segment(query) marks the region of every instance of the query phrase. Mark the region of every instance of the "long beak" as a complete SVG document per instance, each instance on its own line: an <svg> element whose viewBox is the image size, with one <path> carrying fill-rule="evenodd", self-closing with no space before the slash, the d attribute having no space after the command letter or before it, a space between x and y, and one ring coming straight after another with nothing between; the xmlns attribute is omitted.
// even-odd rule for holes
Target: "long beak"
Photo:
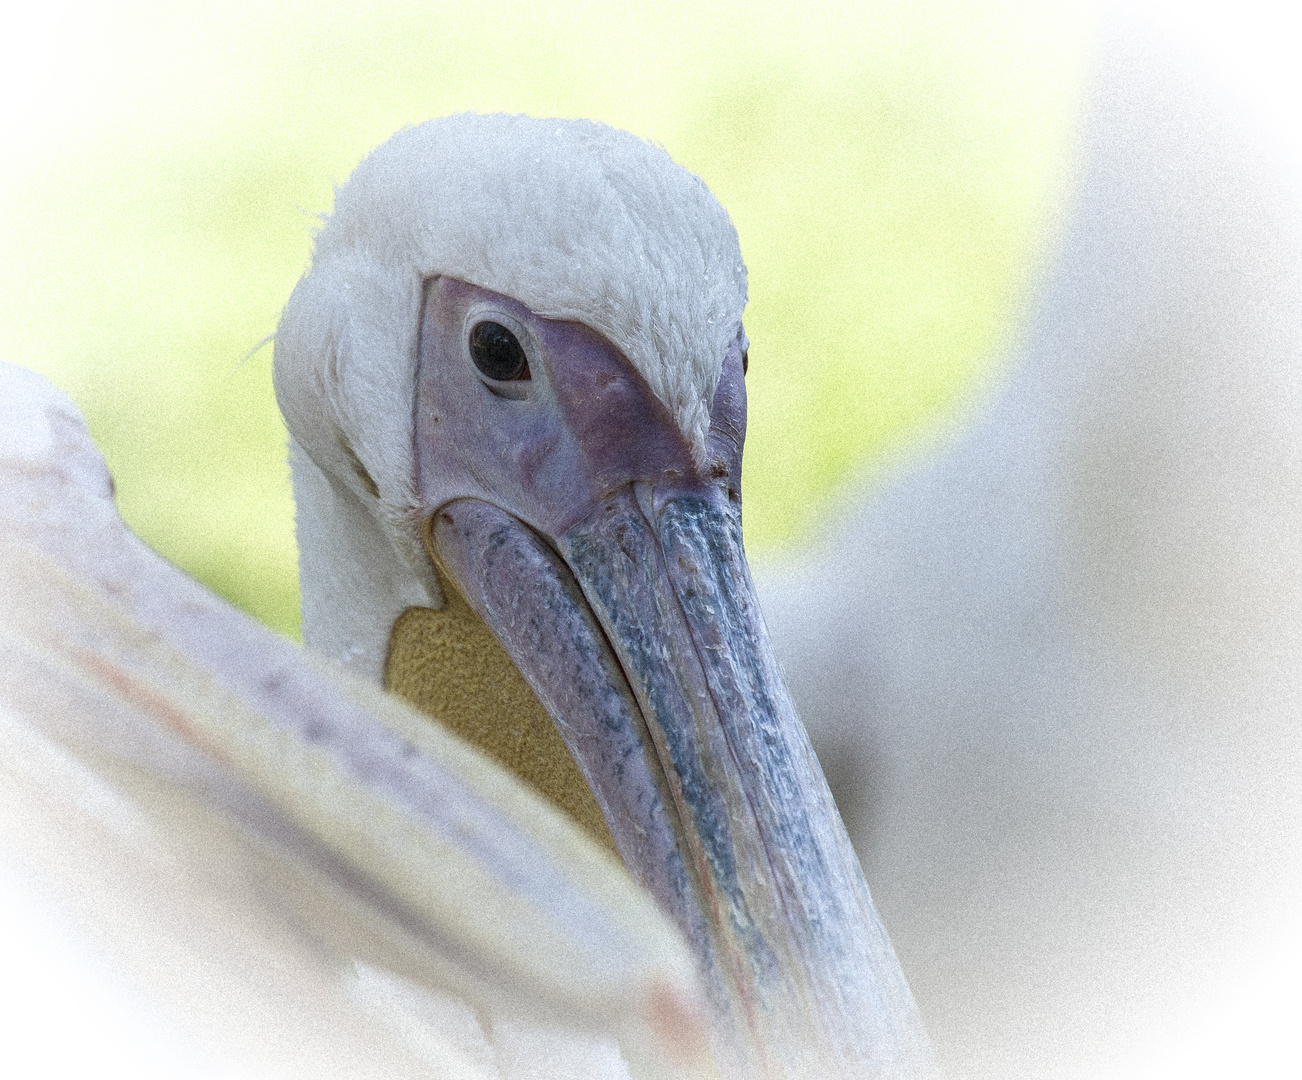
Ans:
<svg viewBox="0 0 1302 1080"><path fill-rule="evenodd" d="M652 892L695 948L716 1015L716 1053L726 1071L742 1077L858 1077L927 1075L932 1064L921 1022L805 733L792 706L768 641L742 549L739 511L715 490L682 486L661 491L642 481L621 490L549 543L520 520L485 502L461 498L440 508L430 533L434 554L534 688L586 777L628 870Z"/></svg>

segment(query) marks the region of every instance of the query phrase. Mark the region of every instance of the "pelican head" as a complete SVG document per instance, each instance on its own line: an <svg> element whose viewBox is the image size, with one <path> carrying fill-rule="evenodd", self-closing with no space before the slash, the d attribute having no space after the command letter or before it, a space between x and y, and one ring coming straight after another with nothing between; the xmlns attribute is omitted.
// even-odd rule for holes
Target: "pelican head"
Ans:
<svg viewBox="0 0 1302 1080"><path fill-rule="evenodd" d="M746 416L745 269L730 218L701 182L654 146L594 123L461 114L401 132L357 168L316 241L313 264L290 299L276 338L276 393L292 435L306 642L381 682L403 612L463 604L491 631L552 719L628 871L649 889L691 942L713 1005L718 1052L730 1072L749 1075L902 1075L925 1069L927 1053L914 1007L811 749L771 652L742 549L740 475Z"/></svg>

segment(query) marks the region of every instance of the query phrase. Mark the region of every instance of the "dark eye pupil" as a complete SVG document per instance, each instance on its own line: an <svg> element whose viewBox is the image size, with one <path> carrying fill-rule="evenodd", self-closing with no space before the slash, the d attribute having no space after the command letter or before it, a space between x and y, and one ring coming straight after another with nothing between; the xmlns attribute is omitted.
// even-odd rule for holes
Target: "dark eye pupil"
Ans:
<svg viewBox="0 0 1302 1080"><path fill-rule="evenodd" d="M477 324L471 330L469 341L470 354L478 370L488 378L497 381L523 381L531 378L526 355L516 336L506 327L496 322L485 321Z"/></svg>

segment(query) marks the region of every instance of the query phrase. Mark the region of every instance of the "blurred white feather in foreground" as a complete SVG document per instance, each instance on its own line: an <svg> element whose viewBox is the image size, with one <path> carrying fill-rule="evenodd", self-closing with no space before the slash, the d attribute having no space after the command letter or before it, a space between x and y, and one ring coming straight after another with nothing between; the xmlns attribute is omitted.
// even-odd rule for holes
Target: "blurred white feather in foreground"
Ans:
<svg viewBox="0 0 1302 1080"><path fill-rule="evenodd" d="M1294 1075L1302 1065L1296 1019L1302 1008L1296 970L1302 910L1302 218L1294 26L1236 8L1232 15L1172 10L1160 18L1113 17L1086 110L1073 211L1009 373L951 446L860 500L815 554L757 576L776 649L859 849L872 889L942 1059L965 1075Z"/></svg>
<svg viewBox="0 0 1302 1080"><path fill-rule="evenodd" d="M0 841L5 979L4 1071L9 1075L62 1076L121 1071L134 1075L441 1076L478 1080L629 1076L621 1048L636 1075L712 1075L700 1029L693 962L648 895L545 802L402 703L303 653L216 598L141 544L118 519L105 466L69 400L36 375L0 364L0 596Z"/></svg>

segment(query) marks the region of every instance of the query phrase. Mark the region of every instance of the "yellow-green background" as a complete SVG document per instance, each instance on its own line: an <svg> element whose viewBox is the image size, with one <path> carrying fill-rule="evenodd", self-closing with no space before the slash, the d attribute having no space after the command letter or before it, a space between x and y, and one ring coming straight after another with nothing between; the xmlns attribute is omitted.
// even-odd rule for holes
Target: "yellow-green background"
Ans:
<svg viewBox="0 0 1302 1080"><path fill-rule="evenodd" d="M271 348L245 355L274 330L279 311L308 258L313 225L359 158L399 127L456 109L596 117L658 142L705 179L735 219L750 272L751 420L745 475L748 546L762 557L798 537L848 475L954 411L1007 342L1060 200L1086 47L1086 23L1067 6L1021 2L818 4L425 3L47 5L10 15L0 61L9 115L2 120L0 358L44 372L78 401L115 475L124 516L149 543L226 596L288 634L298 631L292 512L282 429L270 389Z"/></svg>

